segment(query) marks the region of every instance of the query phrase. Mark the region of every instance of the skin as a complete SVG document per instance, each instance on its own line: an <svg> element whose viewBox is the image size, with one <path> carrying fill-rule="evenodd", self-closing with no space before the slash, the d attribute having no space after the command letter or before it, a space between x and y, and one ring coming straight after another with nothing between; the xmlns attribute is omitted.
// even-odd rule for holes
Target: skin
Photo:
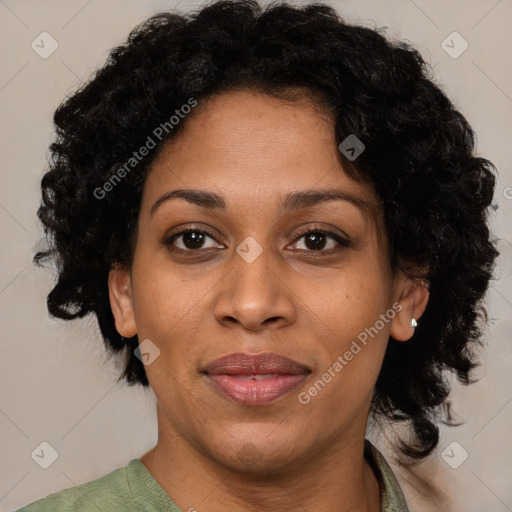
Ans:
<svg viewBox="0 0 512 512"><path fill-rule="evenodd" d="M145 369L156 398L159 434L157 445L140 459L176 504L184 511L291 511L302 507L310 512L331 511L380 511L379 483L362 454L371 398L390 334L401 342L412 337L411 318L420 318L428 302L428 287L390 269L380 203L371 184L360 184L347 177L338 161L332 121L306 100L289 103L255 92L243 90L222 93L201 103L184 123L184 130L154 161L144 187L132 268L114 267L109 276L110 298L118 332L125 337L138 336L139 342L148 338L161 352ZM309 366L312 372L294 391L262 406L239 405L219 394L200 371L208 362L234 352L276 352ZM353 340L398 302L402 308L377 334L306 406L298 400L350 346ZM290 191L340 189L374 206L375 218L348 201L332 200L285 213L279 203ZM185 188L206 190L224 196L226 209L210 209L179 198L163 202L151 215L151 207L165 192ZM328 235L319 251L300 233L310 227L331 231L350 242L345 247ZM187 237L179 236L166 246L164 239L192 225L196 230L211 229L215 237L206 236L195 250ZM262 249L262 253L249 264L235 250L250 235Z"/></svg>

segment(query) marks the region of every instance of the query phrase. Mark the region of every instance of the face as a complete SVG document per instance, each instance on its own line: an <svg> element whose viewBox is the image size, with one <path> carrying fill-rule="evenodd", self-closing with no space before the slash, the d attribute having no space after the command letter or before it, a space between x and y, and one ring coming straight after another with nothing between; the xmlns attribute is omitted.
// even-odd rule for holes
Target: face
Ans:
<svg viewBox="0 0 512 512"><path fill-rule="evenodd" d="M333 453L344 441L364 438L371 397L390 334L398 340L407 340L413 332L409 325L412 316L420 317L426 298L403 275L391 273L379 201L370 184L359 184L348 178L338 162L332 122L306 102L288 104L258 93L239 91L220 94L199 105L178 138L162 151L149 172L143 193L132 269L113 269L109 281L111 302L118 330L125 338L138 334L139 343L149 339L150 363L144 368L159 404L159 426L168 435L178 435L194 451L235 470L246 471L250 459L252 471L283 470L303 463L322 453ZM231 396L219 390L212 375L203 372L213 360L235 353L253 355L273 353L290 359L302 367L301 375L272 377L268 382L229 377ZM212 198L206 195L161 197L182 188L216 195Z"/></svg>

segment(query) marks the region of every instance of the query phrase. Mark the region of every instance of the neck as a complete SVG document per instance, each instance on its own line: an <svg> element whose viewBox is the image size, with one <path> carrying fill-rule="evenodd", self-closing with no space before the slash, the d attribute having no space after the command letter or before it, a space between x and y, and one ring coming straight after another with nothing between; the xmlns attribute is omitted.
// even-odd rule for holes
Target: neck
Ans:
<svg viewBox="0 0 512 512"><path fill-rule="evenodd" d="M315 451L295 460L287 467L278 471L249 469L243 472L237 471L215 460L189 443L175 432L168 432L166 436L159 427L159 440L154 448L141 457L141 461L178 507L185 511L216 512L228 509L233 512L262 511L288 512L297 508L311 512L337 511L342 512L377 512L381 510L379 484L373 471L364 458L364 436L354 439L345 435L323 451Z"/></svg>

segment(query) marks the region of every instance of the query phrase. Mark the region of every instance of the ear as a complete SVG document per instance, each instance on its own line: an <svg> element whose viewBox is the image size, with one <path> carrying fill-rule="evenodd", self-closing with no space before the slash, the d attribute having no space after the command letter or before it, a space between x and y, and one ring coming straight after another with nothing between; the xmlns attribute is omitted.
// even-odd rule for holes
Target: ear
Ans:
<svg viewBox="0 0 512 512"><path fill-rule="evenodd" d="M116 328L120 335L127 338L131 338L137 334L133 304L130 269L128 267L117 265L111 269L108 279L109 295L110 302L115 321Z"/></svg>
<svg viewBox="0 0 512 512"><path fill-rule="evenodd" d="M399 303L401 307L391 321L390 335L397 341L407 341L414 335L414 327L411 326L411 321L413 317L418 323L426 308L429 298L429 293L428 282L424 280L407 277L402 271L398 271L395 281L394 294L394 304Z"/></svg>

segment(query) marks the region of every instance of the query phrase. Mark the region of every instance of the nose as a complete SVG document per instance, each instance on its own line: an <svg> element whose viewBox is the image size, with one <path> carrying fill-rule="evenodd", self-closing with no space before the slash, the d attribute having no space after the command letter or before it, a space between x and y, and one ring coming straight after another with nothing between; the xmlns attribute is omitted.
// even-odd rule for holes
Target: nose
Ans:
<svg viewBox="0 0 512 512"><path fill-rule="evenodd" d="M279 271L277 266L272 264L270 250L265 250L253 261L249 263L236 253L233 254L233 260L230 264L230 270L218 285L214 306L215 320L224 326L231 328L241 327L250 331L258 331L266 329L276 329L289 325L295 321L296 309L290 284L286 282L285 273Z"/></svg>

